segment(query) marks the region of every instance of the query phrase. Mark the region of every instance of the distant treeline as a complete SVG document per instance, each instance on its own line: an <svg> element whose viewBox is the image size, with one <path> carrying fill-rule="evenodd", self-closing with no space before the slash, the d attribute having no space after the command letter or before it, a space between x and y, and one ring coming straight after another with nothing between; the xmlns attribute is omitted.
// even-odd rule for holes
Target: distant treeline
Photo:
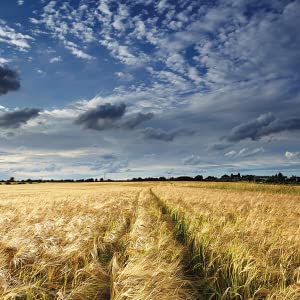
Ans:
<svg viewBox="0 0 300 300"><path fill-rule="evenodd" d="M211 176L203 177L202 175L198 175L194 177L189 176L169 177L170 178L162 177L146 177L144 178L140 177L124 180L116 180L100 178L74 179L63 179L59 180L49 179L51 180L37 179L33 180L33 179L22 180L18 181L13 177L7 180L0 180L0 183L5 184L25 184L40 183L51 182L56 183L63 182L67 183L80 182L132 182L155 181L196 181L219 182L237 182L241 181L261 183L289 184L300 183L300 177L294 176L285 176L280 172L276 174L271 176L242 175L238 174L225 174L220 177Z"/></svg>

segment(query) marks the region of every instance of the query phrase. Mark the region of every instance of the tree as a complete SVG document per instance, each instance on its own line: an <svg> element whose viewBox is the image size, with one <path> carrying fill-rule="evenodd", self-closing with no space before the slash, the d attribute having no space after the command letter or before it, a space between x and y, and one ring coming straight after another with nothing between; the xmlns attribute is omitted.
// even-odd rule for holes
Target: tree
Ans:
<svg viewBox="0 0 300 300"><path fill-rule="evenodd" d="M278 181L280 182L284 182L285 180L285 179L282 173L280 171L277 175Z"/></svg>
<svg viewBox="0 0 300 300"><path fill-rule="evenodd" d="M194 179L198 181L203 181L203 176L201 175L197 175L197 177L196 175Z"/></svg>
<svg viewBox="0 0 300 300"><path fill-rule="evenodd" d="M292 175L289 179L288 181L292 183L297 183L298 181L297 177L294 175Z"/></svg>

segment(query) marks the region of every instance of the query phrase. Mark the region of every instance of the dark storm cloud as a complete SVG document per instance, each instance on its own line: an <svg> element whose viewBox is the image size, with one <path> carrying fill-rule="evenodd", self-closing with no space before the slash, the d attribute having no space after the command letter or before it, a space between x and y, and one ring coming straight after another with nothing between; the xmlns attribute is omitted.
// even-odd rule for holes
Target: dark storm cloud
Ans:
<svg viewBox="0 0 300 300"><path fill-rule="evenodd" d="M34 118L38 116L38 115L41 110L40 109L32 108L24 108L26 109L17 110L12 112L8 112L0 114L0 127L5 128L18 128L22 125L28 122L29 120Z"/></svg>
<svg viewBox="0 0 300 300"><path fill-rule="evenodd" d="M75 124L82 125L84 128L89 129L100 130L109 129L110 127L114 127L114 122L118 119L122 118L125 113L126 109L126 105L123 103L116 105L110 103L106 103L97 107L86 112L82 114L75 120Z"/></svg>
<svg viewBox="0 0 300 300"><path fill-rule="evenodd" d="M82 125L84 128L89 129L97 130L99 131L109 129L133 129L142 123L151 119L154 117L154 113L147 113L145 114L140 112L138 113L124 116L126 112L126 105L123 103L115 105L110 103L106 103L88 111L82 114L75 120L75 124Z"/></svg>
<svg viewBox="0 0 300 300"><path fill-rule="evenodd" d="M278 133L284 131L289 131L300 130L300 118L293 118L282 120L277 119L272 113L261 114L258 118L241 124L233 128L228 136L225 137L226 140L230 142L237 142L249 138L253 140L257 140L264 136L267 136L271 134Z"/></svg>
<svg viewBox="0 0 300 300"><path fill-rule="evenodd" d="M276 119L274 115L272 113L268 113L266 114L260 115L259 117L255 119L239 125L233 128L230 133L226 138L228 141L233 142L239 141L248 138L255 140L259 139L262 135L262 130L267 126L272 123Z"/></svg>
<svg viewBox="0 0 300 300"><path fill-rule="evenodd" d="M15 71L5 66L1 66L0 64L0 96L5 94L10 91L15 91L19 89L20 87L20 81L18 72Z"/></svg>
<svg viewBox="0 0 300 300"><path fill-rule="evenodd" d="M195 133L194 131L190 129L184 128L177 129L169 132L159 128L154 128L148 127L140 131L143 133L145 139L151 139L165 141L167 142L172 141L176 138L180 136L189 136L194 134Z"/></svg>

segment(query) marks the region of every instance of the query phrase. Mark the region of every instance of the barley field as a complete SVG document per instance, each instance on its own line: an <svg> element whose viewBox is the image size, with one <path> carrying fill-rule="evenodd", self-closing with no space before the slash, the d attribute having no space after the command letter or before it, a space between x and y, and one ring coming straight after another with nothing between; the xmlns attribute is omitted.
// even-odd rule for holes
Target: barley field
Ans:
<svg viewBox="0 0 300 300"><path fill-rule="evenodd" d="M300 299L300 187L240 183L168 182L144 183L53 183L0 186L0 299L133 299L137 300L164 299Z"/></svg>

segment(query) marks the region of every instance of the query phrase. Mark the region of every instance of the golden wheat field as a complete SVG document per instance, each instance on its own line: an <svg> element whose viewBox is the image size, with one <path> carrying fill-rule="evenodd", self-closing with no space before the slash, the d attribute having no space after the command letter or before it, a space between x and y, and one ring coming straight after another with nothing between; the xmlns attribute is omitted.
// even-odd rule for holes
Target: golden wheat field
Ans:
<svg viewBox="0 0 300 300"><path fill-rule="evenodd" d="M279 186L238 183L216 183L166 182L159 183L53 183L0 186L0 299L133 299L138 300L211 299L300 299L300 188L292 186Z"/></svg>

